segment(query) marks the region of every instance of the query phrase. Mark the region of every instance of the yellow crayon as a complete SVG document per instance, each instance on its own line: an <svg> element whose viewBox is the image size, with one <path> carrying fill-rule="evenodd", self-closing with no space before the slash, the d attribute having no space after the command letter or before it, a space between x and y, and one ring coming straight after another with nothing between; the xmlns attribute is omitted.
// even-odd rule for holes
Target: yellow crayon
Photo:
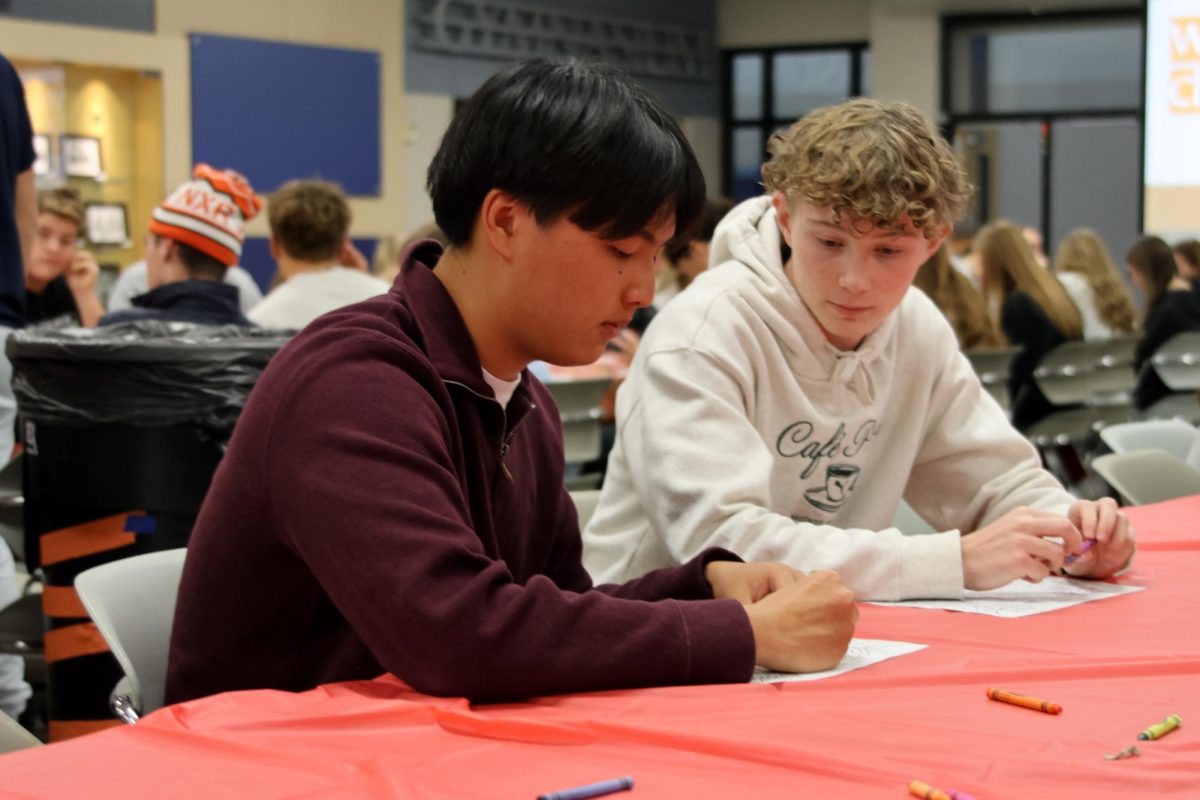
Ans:
<svg viewBox="0 0 1200 800"><path fill-rule="evenodd" d="M950 795L945 792L930 786L919 780L911 780L907 788L911 794L924 800L951 800Z"/></svg>
<svg viewBox="0 0 1200 800"><path fill-rule="evenodd" d="M1155 740L1163 736L1172 731L1181 725L1182 721L1181 717L1177 714L1171 714L1162 722L1151 726L1138 734L1138 740Z"/></svg>

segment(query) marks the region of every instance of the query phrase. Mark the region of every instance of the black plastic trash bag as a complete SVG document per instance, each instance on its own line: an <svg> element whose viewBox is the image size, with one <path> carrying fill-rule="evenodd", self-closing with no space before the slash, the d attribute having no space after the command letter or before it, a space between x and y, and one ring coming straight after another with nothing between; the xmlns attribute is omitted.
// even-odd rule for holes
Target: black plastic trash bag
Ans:
<svg viewBox="0 0 1200 800"><path fill-rule="evenodd" d="M230 433L249 393L268 361L290 338L291 333L230 325L215 326L147 320L94 329L34 327L10 335L6 351L13 364L13 387L23 419L36 423L69 426L120 424L142 427L190 423L214 433Z"/></svg>

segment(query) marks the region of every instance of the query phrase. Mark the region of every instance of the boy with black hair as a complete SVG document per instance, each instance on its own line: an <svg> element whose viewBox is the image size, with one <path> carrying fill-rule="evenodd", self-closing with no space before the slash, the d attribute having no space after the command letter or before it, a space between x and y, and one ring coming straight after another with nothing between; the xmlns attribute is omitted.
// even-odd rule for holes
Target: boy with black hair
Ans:
<svg viewBox="0 0 1200 800"><path fill-rule="evenodd" d="M1021 578L1036 581L1061 570L1083 577L1107 578L1127 566L1135 548L1129 521L1111 500L1076 500L1042 467L1036 450L1014 429L960 352L953 329L928 298L910 287L919 266L936 251L964 206L969 188L952 148L911 106L859 98L815 111L770 139L772 157L762 168L767 195L744 202L724 218L713 239L711 267L661 313L639 348L617 402L617 439L598 507L585 532L585 564L598 581L625 580L690 559L707 547L728 547L743 556L783 561L798 569L834 569L859 597L877 600L962 597L964 589L988 590ZM906 537L890 523L904 499L939 533Z"/></svg>
<svg viewBox="0 0 1200 800"><path fill-rule="evenodd" d="M181 185L154 210L146 239L146 255L148 291L132 299L132 308L108 313L99 321L101 326L141 320L175 321L214 325L253 325L241 312L237 287L224 282L227 269L238 262L242 249L246 222L261 210L262 202L242 175L231 170L219 170L204 164L196 164L192 180Z"/></svg>
<svg viewBox="0 0 1200 800"><path fill-rule="evenodd" d="M167 678L168 703L228 690L271 687L290 690L391 672L421 692L491 699L666 684L746 681L756 664L800 672L830 667L843 656L857 616L852 598L831 572L805 576L780 565L743 564L727 551L709 549L683 565L623 585L594 588L582 566L576 513L563 485L562 432L552 397L524 368L532 360L587 364L650 298L655 258L676 229L691 224L704 198L703 178L685 138L660 104L615 69L556 59L519 63L489 80L455 116L429 169L429 189L450 248L427 242L413 246L390 293L327 314L306 328L277 355L254 388L197 521L180 589Z"/></svg>

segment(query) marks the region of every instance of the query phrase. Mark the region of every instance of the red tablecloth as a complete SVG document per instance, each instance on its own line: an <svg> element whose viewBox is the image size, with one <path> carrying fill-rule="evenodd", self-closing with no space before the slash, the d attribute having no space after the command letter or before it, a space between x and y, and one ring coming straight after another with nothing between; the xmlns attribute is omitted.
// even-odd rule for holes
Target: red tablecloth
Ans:
<svg viewBox="0 0 1200 800"><path fill-rule="evenodd" d="M1200 571L1200 497L1129 510L1139 534L1139 557L1123 581L1148 587L1146 591L1022 619L864 605L857 636L928 643L928 649L829 680L801 684L685 687L566 696L505 705L478 706L416 694L393 679L331 685L298 695L266 691L222 695L162 710L141 723L0 758L0 795L24 797L211 797L532 798L540 793L624 775L634 775L636 798L904 798L910 778L972 793L980 800L1004 798L1128 798L1164 795L1200 799L1200 604L1196 588ZM1102 757L1134 743L1138 732L1171 713L1181 714L1185 725L1159 741L1140 743L1141 757L1109 762ZM1063 704L1064 714L1053 716L986 700L989 685L1028 693Z"/></svg>

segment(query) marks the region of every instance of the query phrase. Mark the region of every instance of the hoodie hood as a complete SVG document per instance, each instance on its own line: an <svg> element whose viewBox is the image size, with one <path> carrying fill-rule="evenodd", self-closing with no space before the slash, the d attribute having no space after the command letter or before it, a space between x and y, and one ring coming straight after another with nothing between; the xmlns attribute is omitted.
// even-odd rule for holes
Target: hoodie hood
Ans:
<svg viewBox="0 0 1200 800"><path fill-rule="evenodd" d="M770 196L763 196L743 202L732 210L717 227L710 248L710 268L696 280L697 285L720 286L735 291L770 328L781 345L793 373L804 380L831 384L836 403L844 404L846 391L854 393L863 404L872 404L877 390L868 367L878 356L896 322L895 311L853 351L842 351L830 344L815 318L803 301L786 273L782 257L784 245Z"/></svg>

